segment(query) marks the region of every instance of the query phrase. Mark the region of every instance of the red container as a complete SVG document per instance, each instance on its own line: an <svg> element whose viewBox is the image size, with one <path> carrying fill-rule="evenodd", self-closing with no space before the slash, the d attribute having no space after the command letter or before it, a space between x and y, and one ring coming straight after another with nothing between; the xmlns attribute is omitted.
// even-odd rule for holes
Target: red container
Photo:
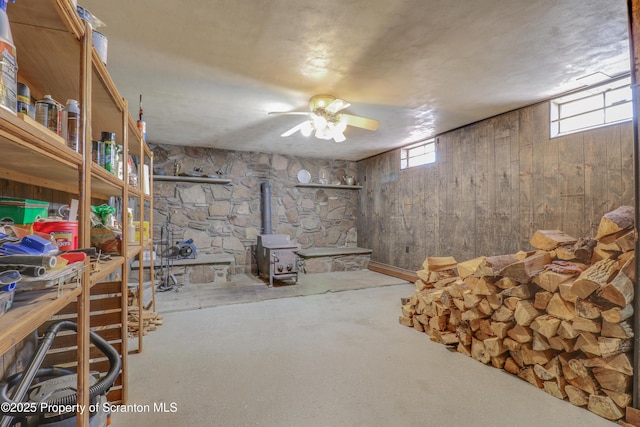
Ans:
<svg viewBox="0 0 640 427"><path fill-rule="evenodd" d="M56 242L58 249L62 251L78 249L78 222L62 221L48 221L36 221L33 225L34 232L49 234L53 237Z"/></svg>

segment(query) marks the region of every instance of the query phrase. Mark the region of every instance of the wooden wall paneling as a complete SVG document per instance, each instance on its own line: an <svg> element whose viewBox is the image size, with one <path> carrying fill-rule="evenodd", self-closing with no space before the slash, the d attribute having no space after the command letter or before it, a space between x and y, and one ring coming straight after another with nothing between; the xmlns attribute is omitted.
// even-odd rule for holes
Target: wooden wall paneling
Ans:
<svg viewBox="0 0 640 427"><path fill-rule="evenodd" d="M608 210L608 190L607 153L606 136L611 130L608 128L600 128L584 134L584 170L585 190L584 211L585 217L584 221L585 231L585 236L595 237L600 220L599 220Z"/></svg>
<svg viewBox="0 0 640 427"><path fill-rule="evenodd" d="M510 136L509 134L510 170L509 172L511 189L510 196L511 200L510 209L510 223L509 236L504 235L505 241L501 243L504 248L504 253L511 252L515 252L526 247L521 240L519 233L519 221L520 223L519 210L520 182L519 175L519 153L520 115L517 110L508 114L509 116Z"/></svg>
<svg viewBox="0 0 640 427"><path fill-rule="evenodd" d="M607 212L615 209L623 204L623 189L622 162L621 158L622 154L620 135L620 128L617 126L610 126L604 142L607 148L607 156L608 198ZM623 179L633 178L632 175Z"/></svg>
<svg viewBox="0 0 640 427"><path fill-rule="evenodd" d="M584 235L585 228L583 218L585 217L584 208L584 189L585 187L584 168L585 161L584 156L583 132L579 132L556 138L553 140L558 148L558 167L559 209L558 211L560 218L557 228L575 237L580 237Z"/></svg>
<svg viewBox="0 0 640 427"><path fill-rule="evenodd" d="M627 123L623 124L616 125L620 130L621 154L622 163L621 166L623 179L622 180L621 204L633 206L634 204L634 194L635 190L633 178L634 163L633 143L633 127Z"/></svg>
<svg viewBox="0 0 640 427"><path fill-rule="evenodd" d="M462 259L474 258L477 239L475 221L475 190L473 182L475 178L475 148L471 134L473 127L454 132L458 137L455 144L450 144L450 152L453 161L449 164L448 199L446 224L441 231L449 236L443 244L444 253Z"/></svg>
<svg viewBox="0 0 640 427"><path fill-rule="evenodd" d="M533 106L519 110L518 168L518 174L519 178L517 211L518 225L515 229L518 233L521 250L530 248L527 237L533 234L533 228L535 207L534 194L534 187L535 181L533 172L534 166L534 155L533 151L535 135L535 128L534 121L536 108Z"/></svg>
<svg viewBox="0 0 640 427"><path fill-rule="evenodd" d="M497 166L495 156L494 126L477 126L472 136L475 147L474 161L475 165L475 173L470 182L475 199L475 226L476 230L475 237L476 243L473 256L480 254L492 254L495 248L496 235L495 214L497 196L496 179L496 170ZM492 122L496 122L495 118Z"/></svg>
<svg viewBox="0 0 640 427"><path fill-rule="evenodd" d="M447 188L447 175L449 159L448 151L449 147L449 142L448 134L437 136L436 143L436 151L437 183L435 183L437 190L437 222L436 226L437 234L437 240L431 244L434 249L433 253L435 257L445 253L443 250L443 241L446 240L444 231L444 219L446 216L446 208L448 203L449 195Z"/></svg>

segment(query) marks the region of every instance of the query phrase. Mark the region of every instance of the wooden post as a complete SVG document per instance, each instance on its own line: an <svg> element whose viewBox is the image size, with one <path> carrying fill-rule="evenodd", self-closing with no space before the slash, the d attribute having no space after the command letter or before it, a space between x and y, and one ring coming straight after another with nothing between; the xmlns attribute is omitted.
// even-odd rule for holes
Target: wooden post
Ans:
<svg viewBox="0 0 640 427"><path fill-rule="evenodd" d="M638 82L640 78L640 0L627 0L628 13L630 53L631 61L631 80L633 112L634 161L634 191L635 227L637 231L640 220L640 149L638 145L639 124L638 117L640 109L638 87ZM634 353L633 360L634 372L639 372L640 367L638 361L640 357L640 333L633 338L634 344ZM639 408L639 397L640 389L637 374L633 382L633 398L632 407ZM638 308L640 305L640 298L634 298L634 330L640 331L640 314L638 314ZM636 281L640 276L640 263L636 263L635 270ZM640 242L636 240L635 249L637 254L640 249Z"/></svg>

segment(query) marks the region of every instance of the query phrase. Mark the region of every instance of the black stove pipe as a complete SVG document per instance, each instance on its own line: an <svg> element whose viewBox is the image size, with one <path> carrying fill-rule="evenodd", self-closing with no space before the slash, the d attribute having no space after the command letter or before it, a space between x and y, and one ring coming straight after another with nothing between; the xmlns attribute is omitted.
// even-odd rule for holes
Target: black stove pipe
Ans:
<svg viewBox="0 0 640 427"><path fill-rule="evenodd" d="M262 234L272 234L271 209L271 187L269 181L263 181L261 184L261 201L262 223Z"/></svg>

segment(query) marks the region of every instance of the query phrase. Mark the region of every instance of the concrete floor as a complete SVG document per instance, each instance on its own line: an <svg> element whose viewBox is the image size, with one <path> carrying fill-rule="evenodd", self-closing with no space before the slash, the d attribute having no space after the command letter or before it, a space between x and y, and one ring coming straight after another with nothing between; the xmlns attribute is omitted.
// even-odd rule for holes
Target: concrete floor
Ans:
<svg viewBox="0 0 640 427"><path fill-rule="evenodd" d="M129 358L129 404L136 405L139 412L113 414L113 425L158 427L165 426L395 426L582 426L615 426L611 422L556 398L503 371L485 365L428 340L426 335L399 325L400 298L412 295L414 285L368 271L341 274L308 275L305 280L316 283L317 291L301 297L268 299L256 288L256 301L185 311L166 311L164 324L145 338L144 352ZM154 405L166 404L167 412L154 411ZM359 289L336 291L353 286L353 281L360 281ZM280 288L267 289L270 293L283 292Z"/></svg>

